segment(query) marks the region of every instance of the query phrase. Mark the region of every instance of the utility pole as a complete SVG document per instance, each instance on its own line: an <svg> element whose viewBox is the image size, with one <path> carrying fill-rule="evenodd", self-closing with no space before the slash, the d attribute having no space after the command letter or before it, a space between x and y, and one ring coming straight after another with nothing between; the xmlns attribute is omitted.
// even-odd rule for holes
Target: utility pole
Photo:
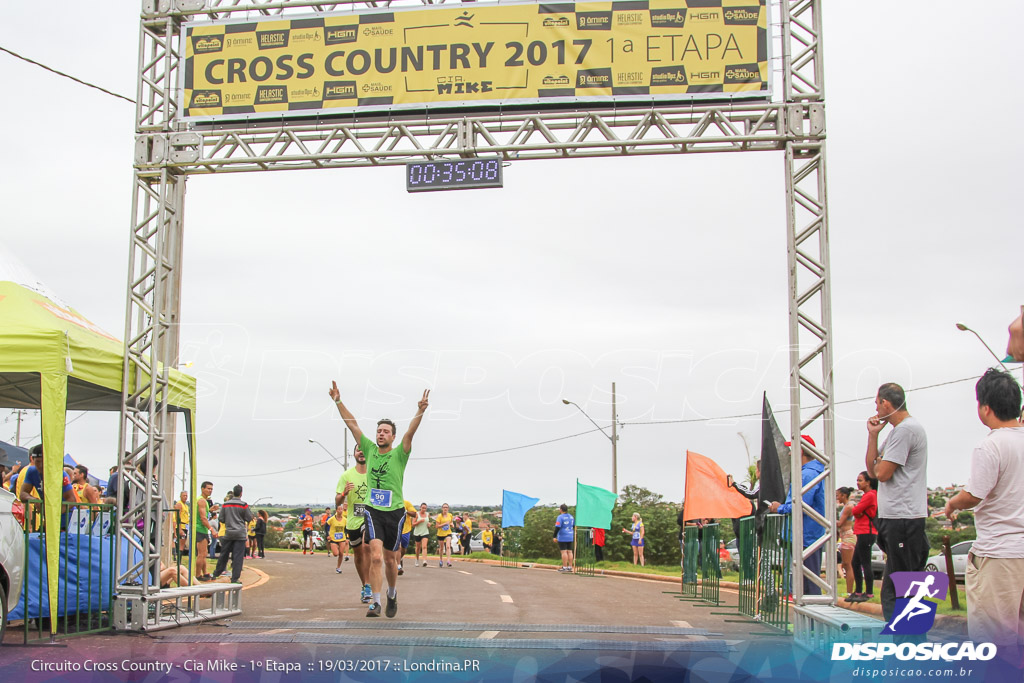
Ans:
<svg viewBox="0 0 1024 683"><path fill-rule="evenodd" d="M22 414L23 410L19 409L16 412L17 417L16 420L16 438L15 445L20 448L20 437Z"/></svg>
<svg viewBox="0 0 1024 683"><path fill-rule="evenodd" d="M616 393L615 382L612 382L612 435L611 439L612 443L612 492L617 495L617 428Z"/></svg>

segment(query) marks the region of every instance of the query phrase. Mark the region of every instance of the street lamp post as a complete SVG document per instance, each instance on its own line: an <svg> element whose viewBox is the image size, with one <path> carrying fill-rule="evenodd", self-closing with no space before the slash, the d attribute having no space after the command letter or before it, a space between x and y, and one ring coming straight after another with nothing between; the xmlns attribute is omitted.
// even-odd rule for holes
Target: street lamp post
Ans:
<svg viewBox="0 0 1024 683"><path fill-rule="evenodd" d="M604 428L599 425L577 404L566 399L562 399L563 404L574 406L611 441L612 451L612 492L617 494L617 439L618 441L617 428L616 395L615 383L613 381L612 386L612 418L611 433L610 437L605 431Z"/></svg>
<svg viewBox="0 0 1024 683"><path fill-rule="evenodd" d="M967 331L971 332L996 360L1004 370L1008 371L1002 360L998 356L981 337L977 332L967 326L966 324L958 322L956 325L957 329L961 331Z"/></svg>
<svg viewBox="0 0 1024 683"><path fill-rule="evenodd" d="M319 441L312 439L308 439L309 443L316 444L335 460L342 464L346 471L348 468L348 461L347 438L347 433L346 431L345 440L345 447L344 462L338 460L336 456L321 443Z"/></svg>

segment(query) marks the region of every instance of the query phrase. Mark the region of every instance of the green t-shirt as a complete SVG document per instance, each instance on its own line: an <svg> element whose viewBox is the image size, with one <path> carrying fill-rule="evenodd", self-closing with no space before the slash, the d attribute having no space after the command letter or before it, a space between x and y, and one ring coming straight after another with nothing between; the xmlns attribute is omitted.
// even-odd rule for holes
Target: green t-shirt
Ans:
<svg viewBox="0 0 1024 683"><path fill-rule="evenodd" d="M367 462L367 483L369 490L366 500L367 506L382 510L396 510L404 507L403 487L405 470L409 457L400 443L386 454L380 454L377 444L363 434L360 441L360 446Z"/></svg>
<svg viewBox="0 0 1024 683"><path fill-rule="evenodd" d="M348 508L346 528L353 530L360 529L364 521L363 509L369 490L367 483L367 474L357 472L354 466L343 473L337 485L336 493L342 493L349 481L353 482L354 486L349 492L346 497Z"/></svg>

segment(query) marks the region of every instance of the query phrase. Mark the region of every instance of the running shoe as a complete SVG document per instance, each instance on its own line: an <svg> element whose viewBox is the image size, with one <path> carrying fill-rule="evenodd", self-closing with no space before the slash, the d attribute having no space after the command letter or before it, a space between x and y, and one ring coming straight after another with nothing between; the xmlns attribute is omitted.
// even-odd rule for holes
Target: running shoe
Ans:
<svg viewBox="0 0 1024 683"><path fill-rule="evenodd" d="M443 568L443 561L439 561L439 568Z"/></svg>
<svg viewBox="0 0 1024 683"><path fill-rule="evenodd" d="M451 562L448 562L447 565L449 568L453 566L452 565Z"/></svg>
<svg viewBox="0 0 1024 683"><path fill-rule="evenodd" d="M385 612L385 616L389 618L393 618L396 616L398 607L397 602L397 595L394 597L387 597L386 604ZM378 607L379 610L379 604Z"/></svg>
<svg viewBox="0 0 1024 683"><path fill-rule="evenodd" d="M419 567L419 561L417 561L419 560L415 561L415 567Z"/></svg>
<svg viewBox="0 0 1024 683"><path fill-rule="evenodd" d="M369 608L366 615L368 617L380 617L382 609L380 603L373 603Z"/></svg>
<svg viewBox="0 0 1024 683"><path fill-rule="evenodd" d="M404 569L401 563L400 563L398 567L398 569L397 574L400 576L404 574Z"/></svg>
<svg viewBox="0 0 1024 683"><path fill-rule="evenodd" d="M361 590L361 603L367 604L372 602L372 593L371 588L369 584L364 584Z"/></svg>
<svg viewBox="0 0 1024 683"><path fill-rule="evenodd" d="M337 575L342 573L342 569L340 567L336 568L336 570Z"/></svg>

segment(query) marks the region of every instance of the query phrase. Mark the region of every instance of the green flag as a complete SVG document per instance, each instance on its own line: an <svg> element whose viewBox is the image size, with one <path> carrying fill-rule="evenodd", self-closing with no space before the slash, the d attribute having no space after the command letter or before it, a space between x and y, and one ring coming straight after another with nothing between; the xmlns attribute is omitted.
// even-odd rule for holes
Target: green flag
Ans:
<svg viewBox="0 0 1024 683"><path fill-rule="evenodd" d="M617 497L615 493L602 488L581 484L577 479L576 527L589 527L605 529L610 529L612 513Z"/></svg>

